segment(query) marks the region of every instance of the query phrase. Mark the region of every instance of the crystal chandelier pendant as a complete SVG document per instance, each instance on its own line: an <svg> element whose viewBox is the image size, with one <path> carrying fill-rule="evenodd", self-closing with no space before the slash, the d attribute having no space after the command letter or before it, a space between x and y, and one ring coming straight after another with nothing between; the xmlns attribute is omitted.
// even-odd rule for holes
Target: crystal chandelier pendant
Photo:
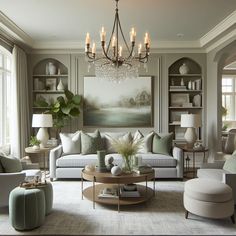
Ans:
<svg viewBox="0 0 236 236"><path fill-rule="evenodd" d="M145 64L148 62L150 47L150 39L148 33L145 34L144 41L144 48L141 43L139 45L137 55L139 56L135 56L135 45L136 33L133 27L130 32L130 45L129 47L124 35L119 18L118 7L118 1L120 0L116 0L115 18L110 38L106 48L105 38L106 40L106 33L103 26L100 32L100 36L102 49L102 54L99 56L96 55L96 47L95 43L92 44L92 48L90 48L90 36L87 32L85 43L85 52L88 59L88 63L93 63L95 66L95 71L96 77L101 78L107 79L111 81L120 82L128 78L138 78L138 70L141 63ZM122 39L119 42L118 39Z"/></svg>

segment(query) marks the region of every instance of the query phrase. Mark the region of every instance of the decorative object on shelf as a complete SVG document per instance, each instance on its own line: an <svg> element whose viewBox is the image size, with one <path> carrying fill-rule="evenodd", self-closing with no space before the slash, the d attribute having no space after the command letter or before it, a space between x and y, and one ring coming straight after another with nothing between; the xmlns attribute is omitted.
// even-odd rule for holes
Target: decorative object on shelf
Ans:
<svg viewBox="0 0 236 236"><path fill-rule="evenodd" d="M129 173L132 171L132 167L133 160L132 162L133 157L137 154L140 148L142 143L143 143L143 139L137 140L132 139L131 141L128 141L124 139L112 139L111 143L113 147L117 153L121 154L123 161L123 165L122 170L125 172Z"/></svg>
<svg viewBox="0 0 236 236"><path fill-rule="evenodd" d="M193 107L193 104L191 103L183 103L182 106L188 108L189 107Z"/></svg>
<svg viewBox="0 0 236 236"><path fill-rule="evenodd" d="M201 107L201 96L202 95L198 94L194 96L193 99L193 106L197 107Z"/></svg>
<svg viewBox="0 0 236 236"><path fill-rule="evenodd" d="M191 90L192 90L192 82L190 80L188 83L188 89Z"/></svg>
<svg viewBox="0 0 236 236"><path fill-rule="evenodd" d="M106 37L106 33L103 26L100 33L101 43L103 54L99 57L96 56L96 47L95 43L92 44L92 48L90 48L90 36L87 32L85 43L85 52L88 58L88 63L95 63L95 71L96 77L105 78L115 81L120 81L130 77L137 78L138 76L138 67L139 63L147 63L148 61L150 46L150 39L148 33L145 34L144 41L144 50L142 50L142 44L139 44L138 52L138 56L135 56L134 50L135 48L135 43L136 33L133 27L130 32L130 38L131 48L129 47L122 30L119 18L118 7L118 1L120 0L116 0L116 9L115 18L110 38L107 45L105 42ZM125 52L121 45L119 38L123 40L127 52ZM124 54L127 53L127 55Z"/></svg>
<svg viewBox="0 0 236 236"><path fill-rule="evenodd" d="M105 162L106 151L104 150L100 151L97 151L98 163L97 161L96 171L101 172L106 172L108 171L106 167Z"/></svg>
<svg viewBox="0 0 236 236"><path fill-rule="evenodd" d="M59 75L61 75L61 71L59 67L57 73Z"/></svg>
<svg viewBox="0 0 236 236"><path fill-rule="evenodd" d="M57 90L60 91L64 91L65 88L63 83L61 79L60 80L57 86Z"/></svg>
<svg viewBox="0 0 236 236"><path fill-rule="evenodd" d="M56 89L56 85L57 81L56 83L57 79L55 78L47 78L46 81L46 88L48 88L48 90L55 91Z"/></svg>
<svg viewBox="0 0 236 236"><path fill-rule="evenodd" d="M180 124L181 118L181 114L188 114L188 111L171 111L171 122L174 123L174 122L178 122L178 124Z"/></svg>
<svg viewBox="0 0 236 236"><path fill-rule="evenodd" d="M181 86L185 86L184 79L182 77L181 80L180 84Z"/></svg>
<svg viewBox="0 0 236 236"><path fill-rule="evenodd" d="M36 150L40 149L40 145L41 141L36 138L38 137L34 136L31 136L30 140L29 145L32 146L33 149Z"/></svg>
<svg viewBox="0 0 236 236"><path fill-rule="evenodd" d="M57 71L57 68L53 62L49 62L48 65L48 69L49 75L55 75Z"/></svg>
<svg viewBox="0 0 236 236"><path fill-rule="evenodd" d="M202 150L206 148L199 142L195 142L193 148L195 150Z"/></svg>
<svg viewBox="0 0 236 236"><path fill-rule="evenodd" d="M153 77L140 77L136 79L129 79L114 87L114 84L107 80L99 80L95 77L84 77L84 93L83 116L83 124L84 126L127 127L152 127L153 121ZM108 93L107 91L112 91L112 93Z"/></svg>
<svg viewBox="0 0 236 236"><path fill-rule="evenodd" d="M40 128L37 134L37 139L41 142L39 146L43 148L46 147L49 137L49 135L47 129L48 127L52 127L53 125L52 115L50 114L33 114L32 125L32 127L39 128Z"/></svg>
<svg viewBox="0 0 236 236"><path fill-rule="evenodd" d="M187 145L189 148L193 148L193 146L197 139L196 131L195 128L197 128L201 127L201 119L199 114L182 114L181 117L181 127L186 128L188 129L186 131L184 137L187 143Z"/></svg>
<svg viewBox="0 0 236 236"><path fill-rule="evenodd" d="M86 165L85 168L86 171L91 172L95 171L95 166L91 164L90 165Z"/></svg>
<svg viewBox="0 0 236 236"><path fill-rule="evenodd" d="M122 169L118 166L114 166L113 168L112 166L111 173L111 174L115 176L119 176L122 172Z"/></svg>
<svg viewBox="0 0 236 236"><path fill-rule="evenodd" d="M107 161L106 167L108 171L111 171L112 167L114 167L113 160L114 162L114 158L111 156L110 155L106 161Z"/></svg>
<svg viewBox="0 0 236 236"><path fill-rule="evenodd" d="M196 89L196 86L195 81L192 81L191 89L194 90Z"/></svg>
<svg viewBox="0 0 236 236"><path fill-rule="evenodd" d="M184 63L180 66L179 71L179 72L181 75L185 75L189 73L189 67L185 64L187 63Z"/></svg>
<svg viewBox="0 0 236 236"><path fill-rule="evenodd" d="M171 96L171 106L174 107L182 107L184 103L189 103L189 94L183 93L172 93Z"/></svg>

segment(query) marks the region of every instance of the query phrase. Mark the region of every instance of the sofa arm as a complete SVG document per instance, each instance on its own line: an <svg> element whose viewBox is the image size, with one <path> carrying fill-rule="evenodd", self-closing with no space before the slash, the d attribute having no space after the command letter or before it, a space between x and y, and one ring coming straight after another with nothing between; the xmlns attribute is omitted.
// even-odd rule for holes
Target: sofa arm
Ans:
<svg viewBox="0 0 236 236"><path fill-rule="evenodd" d="M183 150L181 148L177 147L173 147L173 156L177 161L177 167L176 165L177 173L177 178L183 178L184 166L184 157Z"/></svg>
<svg viewBox="0 0 236 236"><path fill-rule="evenodd" d="M223 182L231 187L232 189L233 196L235 204L236 204L236 183L235 185L236 181L236 174L230 173L223 173Z"/></svg>
<svg viewBox="0 0 236 236"><path fill-rule="evenodd" d="M222 169L225 162L226 161L216 161L213 163L203 163L200 168L203 169Z"/></svg>
<svg viewBox="0 0 236 236"><path fill-rule="evenodd" d="M56 178L56 160L61 157L63 151L62 146L63 145L60 145L55 148L51 150L50 149L49 162L50 177L51 179Z"/></svg>
<svg viewBox="0 0 236 236"><path fill-rule="evenodd" d="M0 207L8 206L8 201L10 192L21 183L24 181L25 177L25 173L18 172L16 173L0 173L0 190L1 188L0 195Z"/></svg>

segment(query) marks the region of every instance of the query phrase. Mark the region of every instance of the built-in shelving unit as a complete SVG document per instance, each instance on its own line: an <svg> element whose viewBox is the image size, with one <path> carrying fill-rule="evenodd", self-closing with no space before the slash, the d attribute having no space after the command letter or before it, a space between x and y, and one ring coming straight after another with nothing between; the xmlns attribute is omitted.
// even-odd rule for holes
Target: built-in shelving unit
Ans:
<svg viewBox="0 0 236 236"><path fill-rule="evenodd" d="M36 112L42 113L45 109L46 111L47 107L43 107L36 104L37 101L42 100L46 101L49 105L55 102L57 97L62 96L63 96L64 92L64 90L68 88L68 69L64 64L57 60L52 58L47 58L42 60L34 67L32 76L33 82L33 91L32 89L33 97L33 106L32 108L34 113L38 113ZM55 67L55 73L51 74L49 70L49 63L52 63ZM57 85L61 82L63 85L63 89L59 89Z"/></svg>
<svg viewBox="0 0 236 236"><path fill-rule="evenodd" d="M169 131L174 133L174 143L181 143L185 142L184 135L186 128L182 128L180 124L180 120L181 114L200 114L203 121L203 114L204 110L203 103L204 98L203 89L203 82L202 69L199 64L190 58L181 58L173 63L169 68L168 75L168 83L169 105L168 109L169 117L169 123L168 127ZM179 69L184 64L187 66L189 70L186 74L180 74ZM202 141L202 137L203 127L198 128L198 141Z"/></svg>

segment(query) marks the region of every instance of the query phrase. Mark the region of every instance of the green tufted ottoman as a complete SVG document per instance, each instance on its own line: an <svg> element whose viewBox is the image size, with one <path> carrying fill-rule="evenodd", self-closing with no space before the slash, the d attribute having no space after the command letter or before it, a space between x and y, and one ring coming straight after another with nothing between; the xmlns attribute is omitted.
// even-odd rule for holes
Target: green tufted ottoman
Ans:
<svg viewBox="0 0 236 236"><path fill-rule="evenodd" d="M29 230L33 229L42 225L45 219L45 200L44 191L41 190L36 188L32 189L28 189L19 187L16 187L15 189L11 191L9 199L9 215L12 226L17 230Z"/></svg>
<svg viewBox="0 0 236 236"><path fill-rule="evenodd" d="M49 182L48 182L45 184L37 186L37 188L44 191L45 199L45 214L47 215L51 213L53 204L53 191L52 184Z"/></svg>

